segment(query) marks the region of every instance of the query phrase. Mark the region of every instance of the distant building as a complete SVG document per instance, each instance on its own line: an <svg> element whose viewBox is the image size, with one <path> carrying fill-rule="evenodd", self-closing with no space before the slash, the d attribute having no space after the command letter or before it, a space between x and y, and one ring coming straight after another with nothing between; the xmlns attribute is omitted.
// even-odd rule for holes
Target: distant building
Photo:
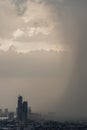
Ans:
<svg viewBox="0 0 87 130"><path fill-rule="evenodd" d="M14 112L9 112L8 114L8 118L9 120L13 120L14 118Z"/></svg>
<svg viewBox="0 0 87 130"><path fill-rule="evenodd" d="M38 113L31 113L30 119L31 118L33 120L37 120L42 119L42 115Z"/></svg>
<svg viewBox="0 0 87 130"><path fill-rule="evenodd" d="M23 102L22 114L22 118L25 122L28 118L28 102L26 101Z"/></svg>
<svg viewBox="0 0 87 130"><path fill-rule="evenodd" d="M28 102L26 101L23 102L23 100L22 96L19 96L18 99L17 113L17 117L18 121L26 121L28 118Z"/></svg>
<svg viewBox="0 0 87 130"><path fill-rule="evenodd" d="M4 110L0 109L0 118L2 115L3 111Z"/></svg>
<svg viewBox="0 0 87 130"><path fill-rule="evenodd" d="M4 111L5 118L6 117L8 117L8 109L7 107Z"/></svg>
<svg viewBox="0 0 87 130"><path fill-rule="evenodd" d="M22 96L20 96L18 97L18 101L17 114L17 119L20 121L22 121L22 98L23 100Z"/></svg>
<svg viewBox="0 0 87 130"><path fill-rule="evenodd" d="M31 107L29 107L28 110L28 117L30 117L31 113Z"/></svg>

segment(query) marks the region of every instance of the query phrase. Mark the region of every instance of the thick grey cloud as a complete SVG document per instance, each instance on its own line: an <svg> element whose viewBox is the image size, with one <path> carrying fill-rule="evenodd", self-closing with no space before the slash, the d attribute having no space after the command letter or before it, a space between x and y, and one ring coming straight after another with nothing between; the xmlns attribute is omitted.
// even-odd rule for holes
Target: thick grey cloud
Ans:
<svg viewBox="0 0 87 130"><path fill-rule="evenodd" d="M12 3L15 4L15 7L17 11L18 16L19 15L23 15L26 10L26 2L29 0L11 0Z"/></svg>
<svg viewBox="0 0 87 130"><path fill-rule="evenodd" d="M13 39L13 43L10 43L16 46L17 49L18 47L16 43L15 45L13 34L16 33L16 39L14 39L18 42L23 42L23 44L24 44L31 41L31 38L33 42L39 42L39 38L41 42L44 38L44 42L47 44L52 44L55 46L57 46L59 44L67 46L74 47L73 44L76 44L78 39L77 36L78 34L79 36L79 26L84 26L83 20L83 22L79 22L80 19L86 20L86 12L87 10L86 5L86 1L84 0L84 2L76 0L77 1L67 0L58 0L52 1L54 0L48 1L50 0L45 1L25 0L19 0L11 1L7 0L3 2L1 2L1 14L2 19L0 25L1 30L0 32L0 36L3 42L3 38L10 41L10 39ZM18 29L22 30L24 33L24 35L19 35L19 33L17 37L17 31ZM22 15L20 16L16 14L18 12L20 14ZM2 17L3 15L3 13L5 17ZM7 18L8 16L8 20L6 20ZM40 17L37 16L41 15L40 16ZM41 12L40 14L38 13ZM9 33L8 31L9 28ZM34 7L34 11L33 9Z"/></svg>
<svg viewBox="0 0 87 130"><path fill-rule="evenodd" d="M7 47L8 49L10 44L16 46L17 50L21 49L23 48L21 48L23 44L26 44L28 49L31 50L32 48L29 49L29 47L28 42L32 47L32 43L30 43L32 36L32 41L34 44L36 40L37 44L39 42L38 38L39 38L41 34L42 36L41 42L44 38L45 44L48 44L48 41L51 42L50 39L50 34L54 29L57 22L53 21L54 19L52 17L53 15L51 13L51 7L45 4L45 2L35 1L13 1L5 0L7 1L0 2L1 4L0 3L1 10L0 15L1 19L0 28L1 28L0 33L0 40L2 45L2 49L6 50ZM41 47L42 46L42 50L44 45L41 45L40 45L40 49ZM9 41L8 47L7 46L7 42ZM37 40L35 37L37 36ZM24 39L26 40L21 40ZM15 42L16 40L16 44ZM35 41L34 39L35 38Z"/></svg>

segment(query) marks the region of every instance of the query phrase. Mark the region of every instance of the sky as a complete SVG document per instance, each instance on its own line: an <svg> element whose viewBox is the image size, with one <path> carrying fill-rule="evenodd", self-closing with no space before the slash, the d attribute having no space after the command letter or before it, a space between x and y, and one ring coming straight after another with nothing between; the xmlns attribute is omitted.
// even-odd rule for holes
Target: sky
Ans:
<svg viewBox="0 0 87 130"><path fill-rule="evenodd" d="M87 73L87 58L86 60L87 52L86 50L87 46L87 4L87 0L4 0L0 0L0 108L4 108L8 107L12 112L17 106L17 98L19 94L24 96L24 100L28 100L29 104L32 108L32 112L42 112L40 113L55 112L58 117L64 119L78 119L87 118L87 101L86 103L87 95L87 79L86 81Z"/></svg>

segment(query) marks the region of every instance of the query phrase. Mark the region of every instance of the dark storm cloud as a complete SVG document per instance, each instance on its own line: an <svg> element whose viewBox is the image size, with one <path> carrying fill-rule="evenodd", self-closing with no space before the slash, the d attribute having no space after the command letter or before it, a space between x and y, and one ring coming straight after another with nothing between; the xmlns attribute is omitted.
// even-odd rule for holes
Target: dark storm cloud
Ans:
<svg viewBox="0 0 87 130"><path fill-rule="evenodd" d="M30 2L34 3L33 2L35 3L39 3L39 4L43 3L42 0L10 0L14 5L15 3L15 7L17 11L17 13L20 17L22 15L26 12L27 8L27 3Z"/></svg>
<svg viewBox="0 0 87 130"><path fill-rule="evenodd" d="M26 4L28 0L11 0L11 2L15 4L17 11L18 15L23 15L26 10L27 6L26 8Z"/></svg>
<svg viewBox="0 0 87 130"><path fill-rule="evenodd" d="M54 0L47 0L46 2L50 5L52 6L53 15L55 16L55 20L60 23L60 26L57 25L56 28L57 31L56 32L57 35L53 36L56 37L54 38L58 40L58 38L60 39L61 43L61 44L65 44L66 47L66 45L70 46L75 47L74 45L76 45L78 41L81 38L79 37L84 37L84 41L85 39L85 38L83 34L83 33L86 33L87 21L86 23L87 19L87 1L85 0L64 0L61 2L57 1L59 0L52 1ZM83 27L84 29L82 29ZM82 31L84 30L84 32Z"/></svg>

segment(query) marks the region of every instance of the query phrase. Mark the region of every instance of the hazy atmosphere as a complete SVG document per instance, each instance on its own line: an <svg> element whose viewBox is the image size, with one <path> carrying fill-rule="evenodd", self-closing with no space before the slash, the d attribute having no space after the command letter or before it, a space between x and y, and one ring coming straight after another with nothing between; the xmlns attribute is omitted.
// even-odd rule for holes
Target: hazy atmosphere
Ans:
<svg viewBox="0 0 87 130"><path fill-rule="evenodd" d="M32 112L42 112L40 113L55 112L57 117L69 119L76 118L74 119L87 118L87 57L87 11L87 0L0 0L0 108L7 108L7 107L11 110L15 110L17 105L17 98L19 94L23 95L24 99L28 100L29 104L32 108Z"/></svg>

